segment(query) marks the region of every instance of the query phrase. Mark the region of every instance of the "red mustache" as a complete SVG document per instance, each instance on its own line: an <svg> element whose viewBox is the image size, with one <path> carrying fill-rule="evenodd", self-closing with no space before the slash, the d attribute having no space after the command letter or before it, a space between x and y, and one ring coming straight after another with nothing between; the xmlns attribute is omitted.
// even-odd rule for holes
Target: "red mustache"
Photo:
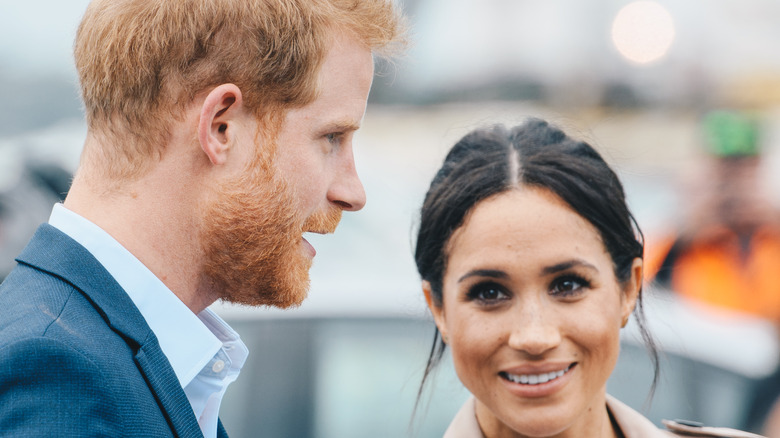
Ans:
<svg viewBox="0 0 780 438"><path fill-rule="evenodd" d="M324 234L334 233L342 217L342 210L335 207L331 207L324 211L315 213L308 218L306 220L303 225L303 231Z"/></svg>

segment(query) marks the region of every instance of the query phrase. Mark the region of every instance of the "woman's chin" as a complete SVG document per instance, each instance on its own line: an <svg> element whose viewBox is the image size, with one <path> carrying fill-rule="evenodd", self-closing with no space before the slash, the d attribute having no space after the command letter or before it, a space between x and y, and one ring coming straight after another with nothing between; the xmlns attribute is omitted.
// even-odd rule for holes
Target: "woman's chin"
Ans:
<svg viewBox="0 0 780 438"><path fill-rule="evenodd" d="M477 415L479 423L488 436L513 436L517 435L529 437L547 437L557 435L572 427L575 422L573 418L569 418L570 408L559 404L554 404L546 406L530 407L518 407L503 404L494 411L483 404L480 409L481 402L477 400Z"/></svg>

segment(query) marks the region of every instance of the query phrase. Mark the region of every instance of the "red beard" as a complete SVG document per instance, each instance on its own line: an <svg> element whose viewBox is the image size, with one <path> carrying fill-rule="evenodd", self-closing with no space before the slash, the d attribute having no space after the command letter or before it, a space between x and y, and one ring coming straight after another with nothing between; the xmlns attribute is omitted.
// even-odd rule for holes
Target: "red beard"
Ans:
<svg viewBox="0 0 780 438"><path fill-rule="evenodd" d="M269 162L269 157L259 156L241 176L223 182L218 189L218 197L205 207L202 219L203 283L215 296L229 302L254 306L270 306L285 308L300 305L307 295L309 287L309 271L312 261L302 248L302 236L303 232L333 233L340 221L342 210L334 206L305 218L296 211L296 196Z"/></svg>

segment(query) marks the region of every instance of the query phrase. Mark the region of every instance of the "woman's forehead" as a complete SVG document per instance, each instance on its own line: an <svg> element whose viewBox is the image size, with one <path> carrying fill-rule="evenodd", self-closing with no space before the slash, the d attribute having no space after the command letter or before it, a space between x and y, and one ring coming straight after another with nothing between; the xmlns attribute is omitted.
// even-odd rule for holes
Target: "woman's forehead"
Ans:
<svg viewBox="0 0 780 438"><path fill-rule="evenodd" d="M448 253L451 263L453 258L508 257L535 257L546 256L557 258L579 254L601 255L606 252L599 233L594 226L576 212L560 198L547 189L525 187L504 192L482 201L475 206L465 219L463 225L454 232L448 244Z"/></svg>

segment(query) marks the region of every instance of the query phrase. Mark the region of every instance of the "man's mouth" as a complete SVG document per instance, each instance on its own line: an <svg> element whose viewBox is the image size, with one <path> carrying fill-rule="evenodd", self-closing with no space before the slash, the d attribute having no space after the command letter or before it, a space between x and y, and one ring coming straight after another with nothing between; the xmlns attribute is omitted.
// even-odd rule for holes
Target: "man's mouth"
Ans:
<svg viewBox="0 0 780 438"><path fill-rule="evenodd" d="M503 378L512 382L525 385L536 385L552 381L561 377L570 371L577 363L573 363L564 369L545 373L535 374L513 374L506 372L500 372L499 375Z"/></svg>
<svg viewBox="0 0 780 438"><path fill-rule="evenodd" d="M312 258L316 255L316 251L315 249L307 239L303 236L301 238L301 242L311 258Z"/></svg>

